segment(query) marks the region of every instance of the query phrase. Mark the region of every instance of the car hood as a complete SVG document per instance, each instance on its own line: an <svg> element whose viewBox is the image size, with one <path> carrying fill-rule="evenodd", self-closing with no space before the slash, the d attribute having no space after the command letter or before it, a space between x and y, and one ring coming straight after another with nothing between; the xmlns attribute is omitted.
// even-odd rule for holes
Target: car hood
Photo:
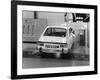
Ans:
<svg viewBox="0 0 100 80"><path fill-rule="evenodd" d="M41 36L38 41L43 42L47 42L60 43L66 43L67 41L66 42L67 38L65 37L56 37L52 36L54 37L49 36L51 37L45 36Z"/></svg>

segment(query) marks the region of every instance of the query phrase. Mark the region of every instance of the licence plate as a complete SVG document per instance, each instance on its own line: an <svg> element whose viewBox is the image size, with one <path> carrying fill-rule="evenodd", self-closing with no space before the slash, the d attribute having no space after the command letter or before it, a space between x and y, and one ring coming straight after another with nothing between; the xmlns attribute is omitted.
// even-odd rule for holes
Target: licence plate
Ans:
<svg viewBox="0 0 100 80"><path fill-rule="evenodd" d="M57 45L45 45L46 48L59 48L59 46Z"/></svg>

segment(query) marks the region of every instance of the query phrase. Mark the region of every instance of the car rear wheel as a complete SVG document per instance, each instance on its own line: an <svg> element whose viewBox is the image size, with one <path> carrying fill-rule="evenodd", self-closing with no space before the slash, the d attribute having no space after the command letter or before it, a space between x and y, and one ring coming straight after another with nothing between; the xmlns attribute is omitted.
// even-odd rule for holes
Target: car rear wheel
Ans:
<svg viewBox="0 0 100 80"><path fill-rule="evenodd" d="M40 57L44 57L45 56L43 52L42 53L42 48L40 48L39 51Z"/></svg>

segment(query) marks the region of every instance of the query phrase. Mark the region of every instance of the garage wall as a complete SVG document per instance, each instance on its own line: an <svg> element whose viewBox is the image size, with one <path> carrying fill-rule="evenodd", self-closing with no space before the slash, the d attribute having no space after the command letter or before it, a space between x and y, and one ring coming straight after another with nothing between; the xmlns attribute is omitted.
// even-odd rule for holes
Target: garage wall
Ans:
<svg viewBox="0 0 100 80"><path fill-rule="evenodd" d="M41 34L45 28L46 26L47 28L47 19L39 19L27 18L23 18L23 41L37 41Z"/></svg>
<svg viewBox="0 0 100 80"><path fill-rule="evenodd" d="M48 25L51 25L49 26L54 25L58 25L64 23L64 13L52 12L44 12L42 11L40 12L41 11L37 12L37 15L39 19L47 19L48 21Z"/></svg>
<svg viewBox="0 0 100 80"><path fill-rule="evenodd" d="M34 18L34 11L23 11L23 13L22 17L25 18Z"/></svg>
<svg viewBox="0 0 100 80"><path fill-rule="evenodd" d="M48 25L58 25L64 23L64 15L65 13L54 12L50 12L40 11L35 12L37 13L37 18L40 19L47 19L48 21ZM23 18L34 18L35 16L34 15L34 11L23 11Z"/></svg>

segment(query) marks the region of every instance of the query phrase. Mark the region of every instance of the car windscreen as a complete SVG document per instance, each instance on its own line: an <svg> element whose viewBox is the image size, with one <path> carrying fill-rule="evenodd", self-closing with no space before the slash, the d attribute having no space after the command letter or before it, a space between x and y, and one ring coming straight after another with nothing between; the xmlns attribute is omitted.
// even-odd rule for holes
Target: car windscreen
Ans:
<svg viewBox="0 0 100 80"><path fill-rule="evenodd" d="M44 36L52 36L61 37L65 37L66 35L66 29L62 28L47 28L44 34Z"/></svg>

